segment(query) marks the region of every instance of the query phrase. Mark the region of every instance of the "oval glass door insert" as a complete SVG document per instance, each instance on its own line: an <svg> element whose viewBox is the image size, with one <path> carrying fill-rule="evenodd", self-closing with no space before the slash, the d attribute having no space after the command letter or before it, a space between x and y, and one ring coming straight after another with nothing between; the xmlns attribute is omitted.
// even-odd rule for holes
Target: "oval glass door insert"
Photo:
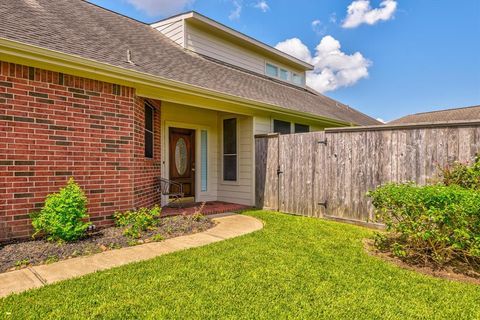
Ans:
<svg viewBox="0 0 480 320"><path fill-rule="evenodd" d="M175 150L175 163L177 171L179 175L184 175L186 171L187 167L187 148L185 140L183 138L179 138L176 143Z"/></svg>

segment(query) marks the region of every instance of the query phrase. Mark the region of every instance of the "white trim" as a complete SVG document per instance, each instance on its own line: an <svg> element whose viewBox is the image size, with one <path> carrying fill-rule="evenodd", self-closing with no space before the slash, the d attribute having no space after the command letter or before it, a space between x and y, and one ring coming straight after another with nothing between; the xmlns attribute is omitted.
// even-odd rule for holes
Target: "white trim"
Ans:
<svg viewBox="0 0 480 320"><path fill-rule="evenodd" d="M265 60L264 73L266 76L275 79L297 86L301 87L305 87L306 83L305 82L305 75L304 73L300 73L289 68L283 65L267 60ZM276 68L277 68L277 72L276 76L267 73L267 66L270 65ZM283 79L280 75L281 75L282 70L287 72L287 79ZM294 75L300 77L301 81L297 83L293 81Z"/></svg>

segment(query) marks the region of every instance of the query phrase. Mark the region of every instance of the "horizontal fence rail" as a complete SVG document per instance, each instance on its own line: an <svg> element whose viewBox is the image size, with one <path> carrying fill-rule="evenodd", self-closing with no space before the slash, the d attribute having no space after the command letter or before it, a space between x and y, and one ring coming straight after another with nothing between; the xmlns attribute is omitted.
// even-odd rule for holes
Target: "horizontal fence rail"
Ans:
<svg viewBox="0 0 480 320"><path fill-rule="evenodd" d="M307 216L329 218L360 223L373 222L373 207L366 193L387 182L400 182L413 181L422 185L436 177L439 168L455 161L468 162L473 160L480 147L480 122L463 122L407 126L391 126L344 128L308 133L285 135L276 134L256 136L256 203L257 207Z"/></svg>

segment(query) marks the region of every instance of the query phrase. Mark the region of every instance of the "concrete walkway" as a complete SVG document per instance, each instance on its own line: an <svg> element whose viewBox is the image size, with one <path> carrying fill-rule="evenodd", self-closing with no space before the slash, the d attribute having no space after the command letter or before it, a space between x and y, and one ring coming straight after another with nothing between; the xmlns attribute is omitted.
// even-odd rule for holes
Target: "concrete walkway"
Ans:
<svg viewBox="0 0 480 320"><path fill-rule="evenodd" d="M0 274L0 297L38 287L56 282L123 265L130 263L151 259L158 256L177 251L201 246L250 233L263 228L263 224L260 220L247 216L235 214L219 217L213 219L218 225L204 232L168 239L164 241L107 251L89 256L78 257L46 265L35 266Z"/></svg>

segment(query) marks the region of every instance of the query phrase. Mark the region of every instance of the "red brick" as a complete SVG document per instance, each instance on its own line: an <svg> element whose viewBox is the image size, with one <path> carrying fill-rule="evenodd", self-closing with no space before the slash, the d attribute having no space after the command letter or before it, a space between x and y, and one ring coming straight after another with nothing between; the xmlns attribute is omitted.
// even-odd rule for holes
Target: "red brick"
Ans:
<svg viewBox="0 0 480 320"><path fill-rule="evenodd" d="M127 210L135 207L150 206L160 201L153 178L160 175L160 103L155 103L155 159L143 159L143 143L144 99L135 96L135 89L64 74L63 85L58 85L59 73L34 68L35 81L28 80L30 67L0 62L0 77L2 92L14 95L6 99L0 114L4 120L0 129L0 159L13 161L13 165L0 166L0 191L4 200L0 209L0 242L30 236L32 231L28 215L42 203L48 193L55 192L64 185L71 174L86 192L89 200L89 214L95 218L95 224L100 227L112 226L111 216L115 210ZM103 152L104 149L112 149L116 152ZM69 142L59 146L58 142Z"/></svg>

